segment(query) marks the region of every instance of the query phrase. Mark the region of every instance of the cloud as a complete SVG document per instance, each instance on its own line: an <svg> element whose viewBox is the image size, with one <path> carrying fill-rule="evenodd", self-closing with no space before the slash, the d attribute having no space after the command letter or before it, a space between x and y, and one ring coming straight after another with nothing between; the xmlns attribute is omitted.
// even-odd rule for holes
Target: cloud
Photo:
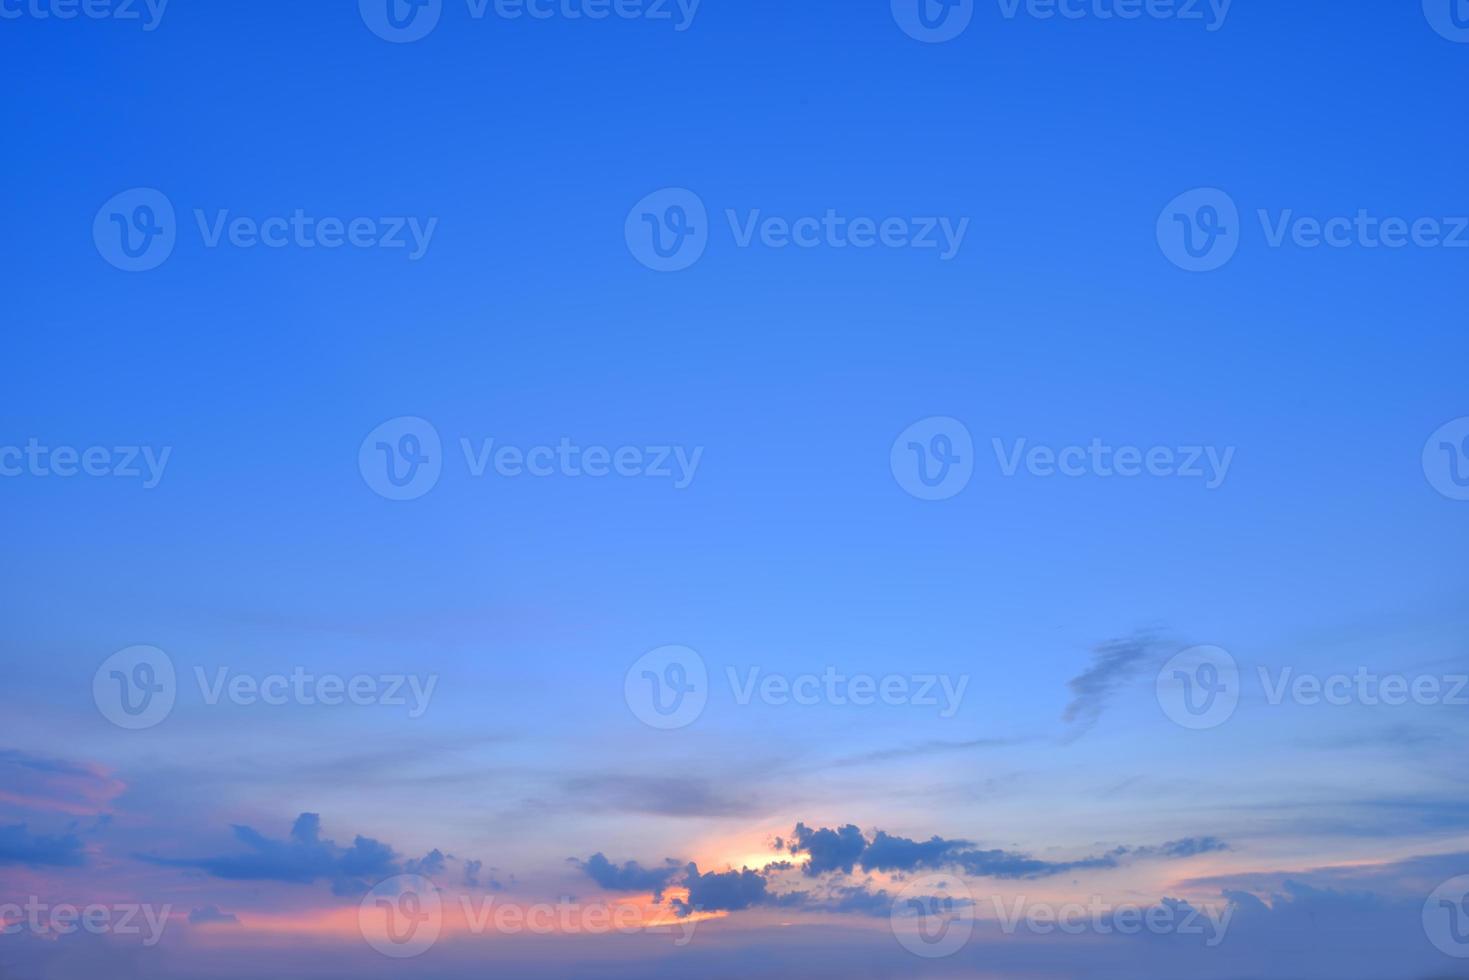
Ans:
<svg viewBox="0 0 1469 980"><path fill-rule="evenodd" d="M826 829L814 830L801 823L797 823L786 849L793 854L805 854L809 856L802 868L804 874L812 877L838 870L850 874L867 847L867 843L860 829L854 825L848 825L836 830Z"/></svg>
<svg viewBox="0 0 1469 980"><path fill-rule="evenodd" d="M233 925L240 924L237 916L232 913L221 912L215 905L208 905L203 907L192 909L188 917L188 922L192 925L215 924L226 924Z"/></svg>
<svg viewBox="0 0 1469 980"><path fill-rule="evenodd" d="M635 861L629 861L619 866L608 859L599 851L583 862L576 859L570 860L606 891L621 892L652 892L655 902L661 902L663 891L680 869L679 863L670 858L663 867L646 868Z"/></svg>
<svg viewBox="0 0 1469 980"><path fill-rule="evenodd" d="M22 865L34 867L71 867L80 866L85 862L80 838L73 834L59 836L37 835L29 832L27 824L21 823L13 825L0 827L0 865Z"/></svg>
<svg viewBox="0 0 1469 980"><path fill-rule="evenodd" d="M249 849L246 853L214 857L175 859L138 854L139 859L161 866L199 869L212 876L226 880L271 881L302 884L329 881L334 893L341 895L363 895L376 881L401 873L430 874L442 869L444 856L436 850L420 859L401 862L390 845L358 835L350 847L340 847L334 841L321 838L319 815L302 812L295 822L287 840L272 839L247 826L235 825L232 829L237 840Z"/></svg>
<svg viewBox="0 0 1469 980"><path fill-rule="evenodd" d="M907 872L923 870L957 870L973 876L1001 879L1037 879L1084 870L1113 868L1125 858L1158 858L1179 859L1229 848L1226 843L1214 837L1186 838L1155 846L1118 847L1104 853L1068 861L1047 861L1023 853L994 849L981 849L968 840L933 837L922 841L891 835L879 829L869 841L857 827L849 824L839 830L813 829L798 823L789 841L777 840L777 846L793 854L809 855L801 871L810 878L833 872L851 873L856 866L867 872Z"/></svg>
<svg viewBox="0 0 1469 980"><path fill-rule="evenodd" d="M689 777L646 777L619 775L575 777L564 781L563 788L577 798L578 804L589 804L631 812L665 816L692 817L706 816L727 817L748 815L757 809L749 798L728 795L706 780Z"/></svg>
<svg viewBox="0 0 1469 980"><path fill-rule="evenodd" d="M1078 737L1097 723L1111 698L1119 689L1147 666L1155 652L1156 642L1150 635L1140 635L1132 638L1115 640L1102 644L1093 651L1091 666L1068 682L1072 697L1062 719L1073 726L1072 738Z"/></svg>
<svg viewBox="0 0 1469 980"><path fill-rule="evenodd" d="M683 883L689 893L687 900L674 899L673 904L677 916L686 917L696 911L738 911L770 903L774 897L768 890L768 881L762 873L745 868L738 871L700 873L696 864L690 863Z"/></svg>

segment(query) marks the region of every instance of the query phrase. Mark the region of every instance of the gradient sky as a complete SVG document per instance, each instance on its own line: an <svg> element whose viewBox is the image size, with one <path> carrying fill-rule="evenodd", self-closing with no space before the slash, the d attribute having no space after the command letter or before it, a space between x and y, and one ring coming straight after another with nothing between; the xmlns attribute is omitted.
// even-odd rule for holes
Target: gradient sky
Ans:
<svg viewBox="0 0 1469 980"><path fill-rule="evenodd" d="M1439 34L1419 4L1233 3L1222 26L1158 18L1043 18L981 1L961 36L929 45L904 34L887 3L701 2L693 21L475 18L456 0L421 41L388 44L351 3L169 3L159 23L35 16L59 0L0 0L6 211L0 447L168 447L162 479L0 476L6 706L0 717L0 912L8 902L170 906L161 943L120 935L0 933L0 973L17 977L383 977L406 968L365 943L357 913L367 890L402 873L429 878L446 902L632 907L648 926L625 934L482 932L446 913L443 939L406 966L418 975L888 977L1421 979L1469 976L1469 963L1433 945L1420 918L1430 892L1469 871L1465 705L1271 704L1258 673L1466 675L1468 503L1439 492L1421 457L1431 433L1468 415L1465 250L1271 247L1255 213L1444 219L1469 214L1463 176L1469 133L1454 97L1469 71L1469 47ZM961 251L737 247L724 213L969 219ZM437 219L429 250L204 247L194 213ZM694 479L472 476L459 443L699 448ZM1226 480L1003 475L994 441L1049 445L1233 449ZM1231 907L1228 937L1007 934L995 903ZM411 675L436 679L427 706L206 703L194 676ZM738 703L727 677L825 672L963 680L958 706ZM1238 252L1221 270L1189 274L1168 261L1155 232L1164 205L1192 188L1220 188L1241 210ZM178 245L158 269L125 273L98 254L92 222L109 198L134 187L160 190L178 211ZM623 237L630 208L660 188L689 188L708 207L712 240L689 270L650 272ZM163 650L179 672L176 706L157 726L128 732L100 712L92 680L109 656L140 643ZM1154 682L1166 660L1201 643L1222 648L1240 665L1239 708L1219 726L1195 731L1170 721ZM696 650L710 677L703 713L675 731L644 725L623 689L635 661L668 644ZM426 419L442 439L442 478L418 500L385 500L358 463L368 433L403 416ZM915 499L889 461L900 432L934 416L959 420L974 439L972 479L950 500ZM947 957L914 956L890 911L908 886L926 898L972 894L973 940Z"/></svg>

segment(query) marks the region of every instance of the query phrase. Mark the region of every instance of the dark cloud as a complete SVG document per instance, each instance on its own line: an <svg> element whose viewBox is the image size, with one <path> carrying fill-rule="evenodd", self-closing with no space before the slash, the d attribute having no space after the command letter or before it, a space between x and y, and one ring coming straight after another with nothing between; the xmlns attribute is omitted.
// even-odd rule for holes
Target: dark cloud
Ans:
<svg viewBox="0 0 1469 980"><path fill-rule="evenodd" d="M790 840L784 844L791 854L807 854L807 860L802 868L804 874L814 877L834 871L851 872L867 847L867 843L860 829L854 825L847 825L835 830L825 828L814 830L801 823L797 823Z"/></svg>
<svg viewBox="0 0 1469 980"><path fill-rule="evenodd" d="M1091 666L1067 683L1073 697L1062 718L1073 726L1072 737L1077 737L1096 724L1114 693L1150 664L1154 657L1157 642L1151 635L1140 635L1132 638L1115 640L1102 644L1093 651Z"/></svg>
<svg viewBox="0 0 1469 980"><path fill-rule="evenodd" d="M239 919L232 913L221 912L214 904L192 909L188 917L189 923L194 925L209 924L239 924Z"/></svg>
<svg viewBox="0 0 1469 980"><path fill-rule="evenodd" d="M727 817L747 815L755 811L755 806L749 798L729 795L707 780L694 777L642 777L625 775L611 776L598 775L567 779L563 785L565 791L575 797L579 806L602 807L637 813L682 817L703 816Z"/></svg>
<svg viewBox="0 0 1469 980"><path fill-rule="evenodd" d="M70 833L58 836L31 834L26 823L0 827L0 865L22 865L34 867L74 867L84 864L83 844L79 837Z"/></svg>
<svg viewBox="0 0 1469 980"><path fill-rule="evenodd" d="M696 911L738 911L761 905L772 904L775 897L768 890L768 882L763 873L746 868L736 871L700 873L696 864L690 863L683 883L689 893L687 900L674 899L673 904L677 916L686 917Z"/></svg>
<svg viewBox="0 0 1469 980"><path fill-rule="evenodd" d="M1125 858L1182 858L1225 849L1229 846L1215 837L1188 838L1156 846L1132 848L1120 847L1104 853L1070 861L1047 861L1023 853L994 849L979 849L971 841L934 836L923 842L878 831L869 841L856 826L848 825L838 830L809 828L799 823L789 841L780 841L790 853L810 855L802 870L810 878L835 871L850 873L858 865L864 872L876 871L900 873L923 870L960 870L972 876L1002 879L1037 879L1075 872L1116 867Z"/></svg>
<svg viewBox="0 0 1469 980"><path fill-rule="evenodd" d="M655 902L661 902L663 891L680 869L679 862L669 858L664 866L647 868L632 860L618 866L598 851L585 861L570 860L605 890L617 892L652 892Z"/></svg>
<svg viewBox="0 0 1469 980"><path fill-rule="evenodd" d="M364 894L377 880L401 873L430 874L443 868L444 856L436 850L418 860L401 861L389 845L367 837L357 836L350 847L343 847L321 836L319 815L302 812L294 824L287 840L272 839L247 826L235 825L232 829L237 840L248 848L246 853L214 857L177 859L138 854L139 859L161 866L199 869L212 876L228 880L269 881L303 884L325 881L331 884L333 892L340 895Z"/></svg>

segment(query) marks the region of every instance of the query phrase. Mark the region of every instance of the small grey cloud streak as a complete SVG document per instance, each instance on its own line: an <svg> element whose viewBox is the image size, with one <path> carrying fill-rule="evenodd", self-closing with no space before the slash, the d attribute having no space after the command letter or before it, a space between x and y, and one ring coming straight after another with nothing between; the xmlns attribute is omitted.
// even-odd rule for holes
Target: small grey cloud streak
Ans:
<svg viewBox="0 0 1469 980"><path fill-rule="evenodd" d="M268 881L299 884L330 882L334 894L346 896L365 894L375 881L401 873L433 875L444 871L446 855L436 849L419 859L405 861L387 844L358 835L350 847L339 846L335 841L321 837L319 815L304 812L295 820L288 840L272 839L247 826L236 825L232 828L236 839L247 847L246 853L200 858L167 858L144 854L136 855L139 859L157 866L198 869L216 878L241 881Z"/></svg>
<svg viewBox="0 0 1469 980"><path fill-rule="evenodd" d="M969 841L934 836L924 842L876 831L870 838L853 823L836 828L813 828L798 822L789 837L775 839L776 850L806 859L798 868L790 861L774 861L758 869L702 871L692 862L680 868L671 858L663 866L648 868L633 860L618 866L599 851L586 860L569 859L608 892L653 891L660 902L663 889L677 885L688 889L689 897L672 899L674 913L685 917L697 911L737 911L764 906L871 914L891 908L891 900L886 891L873 891L867 882L848 884L840 880L857 872L906 873L920 871L947 872L1006 880L1032 880L1085 870L1115 868L1126 860L1177 860L1230 849L1227 843L1213 836L1183 838L1158 845L1116 848L1099 855L1068 861L1046 861L1023 853L978 848ZM806 881L819 882L823 890L774 891L777 876L795 869Z"/></svg>
<svg viewBox="0 0 1469 980"><path fill-rule="evenodd" d="M1152 634L1139 634L1129 638L1110 640L1094 649L1090 666L1067 683L1073 697L1063 715L1063 720L1072 727L1067 740L1074 740L1095 726L1116 692L1150 665L1156 657L1158 642Z"/></svg>
<svg viewBox="0 0 1469 980"><path fill-rule="evenodd" d="M217 924L236 925L240 923L238 917L232 913L223 912L213 905L206 906L192 909L188 916L188 922L192 925Z"/></svg>

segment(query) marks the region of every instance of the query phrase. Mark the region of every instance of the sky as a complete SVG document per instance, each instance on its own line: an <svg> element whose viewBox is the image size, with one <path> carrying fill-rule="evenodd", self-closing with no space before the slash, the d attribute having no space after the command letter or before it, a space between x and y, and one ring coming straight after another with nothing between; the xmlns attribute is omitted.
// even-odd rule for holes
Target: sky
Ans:
<svg viewBox="0 0 1469 980"><path fill-rule="evenodd" d="M1462 292L1469 226L1462 171L1469 131L1451 96L1469 72L1469 6L1462 0L1359 4L1184 0L821 0L343 0L328 4L0 0L0 115L9 235L1 236L5 381L0 387L0 664L0 976L20 978L473 977L831 977L1434 980L1469 976L1469 647L1469 396Z"/></svg>

